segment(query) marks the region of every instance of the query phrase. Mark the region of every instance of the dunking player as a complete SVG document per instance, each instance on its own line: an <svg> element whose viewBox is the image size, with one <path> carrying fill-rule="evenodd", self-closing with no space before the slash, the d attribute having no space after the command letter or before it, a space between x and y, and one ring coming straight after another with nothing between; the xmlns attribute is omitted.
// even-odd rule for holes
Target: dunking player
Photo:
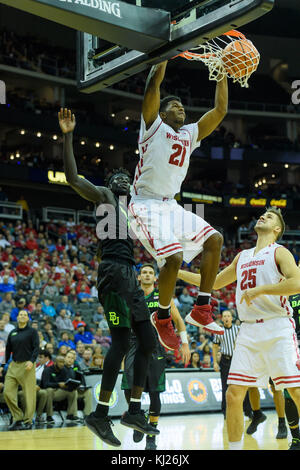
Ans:
<svg viewBox="0 0 300 470"><path fill-rule="evenodd" d="M100 221L97 226L97 234L101 251L101 261L98 272L98 287L99 299L103 306L109 327L112 340L111 346L105 357L99 400L96 410L86 418L86 425L103 441L113 446L120 447L121 443L112 432L110 419L108 417L109 403L118 375L122 361L129 348L131 327L139 340L139 344L134 360L134 375L128 412L124 412L120 423L143 433L154 435L160 432L147 421L141 410L141 399L151 355L155 347L155 337L150 320L150 314L141 289L136 278L133 248L133 242L127 229L128 222L126 205L122 208L122 195L125 200L130 188L130 177L124 168L114 172L107 182L107 187L101 187L95 186L87 180L78 177L76 163L73 151L73 133L75 126L75 116L68 109L61 109L58 115L59 122L64 138L63 159L66 178L71 187L84 198L93 202L98 208L96 214L99 214L99 207L103 217L105 212L112 215L104 224L112 229L111 233L98 228Z"/></svg>
<svg viewBox="0 0 300 470"><path fill-rule="evenodd" d="M277 391L287 388L296 405L299 413L300 407L300 373L298 344L295 339L295 327L292 317L293 311L287 297L298 292L300 284L300 272L291 253L285 248L276 242L284 232L285 226L283 218L279 209L272 207L267 209L257 222L254 228L258 236L256 247L238 253L232 263L217 275L214 285L214 289L219 289L237 281L236 296L236 302L239 318L242 322L240 330L238 335L227 382L229 386L226 395L227 409L226 413L229 444L230 449L241 449L244 426L243 413L243 401L248 387L267 387L270 376Z"/></svg>
<svg viewBox="0 0 300 470"><path fill-rule="evenodd" d="M150 398L149 419L152 426L157 427L161 409L160 392L165 391L165 378L166 356L165 349L157 339L156 348L152 355L149 367L144 391L149 393ZM158 306L159 292L155 287L156 277L154 267L150 264L144 264L141 268L138 278L146 300L150 312L156 311ZM129 403L131 389L133 382L133 361L138 345L137 337L132 333L131 344L131 348L126 356L123 376L121 388L125 391L125 397ZM183 320L172 299L171 304L171 314L182 343L180 350L181 356L184 363L188 364L190 357L190 353L185 325ZM146 450L156 450L155 436L146 435ZM135 442L140 442L145 435L137 431L134 431L133 438Z"/></svg>
<svg viewBox="0 0 300 470"><path fill-rule="evenodd" d="M185 125L185 112L180 98L171 95L160 101L160 86L164 78L167 62L152 67L147 80L143 102L139 142L140 159L136 168L129 212L132 228L151 255L156 259L160 268L159 281L159 309L151 315L151 322L157 330L160 341L167 348L175 350L178 346L177 338L171 326L170 304L174 291L178 271L183 261L189 262L203 250L200 264L201 278L200 292L192 312L187 316L186 321L196 326L203 326L208 330L217 334L223 334L223 329L212 320L210 298L213 285L218 270L223 239L218 232L200 217L182 208L173 198L180 190L183 181L187 173L191 153L199 146L201 141L213 132L226 115L228 99L227 79L225 78L216 84L215 107L209 111L196 123Z"/></svg>

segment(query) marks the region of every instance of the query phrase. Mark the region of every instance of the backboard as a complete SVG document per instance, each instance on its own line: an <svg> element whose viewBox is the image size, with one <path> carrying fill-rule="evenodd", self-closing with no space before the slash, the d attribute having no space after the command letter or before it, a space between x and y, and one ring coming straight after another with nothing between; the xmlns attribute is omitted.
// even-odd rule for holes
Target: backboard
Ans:
<svg viewBox="0 0 300 470"><path fill-rule="evenodd" d="M142 50L137 39L135 48L128 48L121 42L117 44L105 40L100 36L96 36L82 32L77 32L77 82L79 90L86 93L92 93L102 89L142 71L152 65L172 58L181 52L201 44L212 38L232 29L237 29L243 25L253 21L268 12L273 8L275 0L128 0L136 9L140 8L169 14L169 39L166 41L162 39L160 45L153 46L149 44L148 50ZM155 9L159 6L159 10Z"/></svg>

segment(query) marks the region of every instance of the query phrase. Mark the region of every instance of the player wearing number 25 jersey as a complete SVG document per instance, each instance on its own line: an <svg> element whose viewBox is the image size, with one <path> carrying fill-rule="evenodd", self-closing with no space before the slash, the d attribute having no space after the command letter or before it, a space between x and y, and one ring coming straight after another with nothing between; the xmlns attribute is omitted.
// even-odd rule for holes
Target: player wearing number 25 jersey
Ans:
<svg viewBox="0 0 300 470"><path fill-rule="evenodd" d="M181 186L187 174L191 154L200 144L202 139L211 134L221 122L226 114L228 97L227 81L223 80L216 84L215 107L194 123L185 125L185 111L180 99L173 95L160 100L160 85L164 77L166 66L166 61L152 68L147 81L143 102L139 140L140 159L136 167L129 209L131 228L162 269L159 276L159 309L151 315L152 324L157 330L161 343L169 349L176 349L176 338L170 327L170 305L176 282L178 270L181 266L183 260L188 263L203 251L200 267L202 278L199 295L191 313L187 315L186 322L202 327L217 334L223 334L224 330L212 319L210 301L211 291L218 270L223 239L221 235L199 215L186 210L173 198L180 192Z"/></svg>
<svg viewBox="0 0 300 470"><path fill-rule="evenodd" d="M289 295L300 288L300 280L299 271L292 255L287 249L273 241L269 237L265 239L270 243L258 243L255 247L241 252L234 263L237 284L236 291L236 302L239 318L242 322L235 349L228 377L228 384L245 385L253 387L267 386L270 376L273 380L276 390L288 387L295 387L300 386L300 373L297 364L300 359L293 317L293 310L289 301ZM269 218L276 219L276 209L272 209L272 212L267 212L261 217L256 225L259 240L265 236L261 230L273 222ZM219 276L216 281L218 284Z"/></svg>
<svg viewBox="0 0 300 470"><path fill-rule="evenodd" d="M240 252L230 265L218 274L213 289L219 289L235 281L237 282L236 293L236 302L238 314L242 323L237 337L227 382L229 386L226 395L226 416L229 445L229 449L241 449L244 425L243 412L243 403L248 387L267 387L270 377L273 382L276 390L287 389L300 410L300 379L299 352L292 309L288 299L290 295L298 293L300 286L300 272L290 251L276 243L286 229L280 209L271 206L258 220L254 228L257 234L257 242L254 248Z"/></svg>
<svg viewBox="0 0 300 470"><path fill-rule="evenodd" d="M267 246L255 254L255 247L247 250L242 251L238 259L236 267L237 284L236 291L236 303L238 307L239 320L253 323L258 321L281 317L286 318L293 318L293 310L287 296L269 295L260 296L254 299L249 306L245 302L240 303L244 290L268 284L276 284L282 281L284 277L278 268L276 261L276 251L283 246L274 243Z"/></svg>

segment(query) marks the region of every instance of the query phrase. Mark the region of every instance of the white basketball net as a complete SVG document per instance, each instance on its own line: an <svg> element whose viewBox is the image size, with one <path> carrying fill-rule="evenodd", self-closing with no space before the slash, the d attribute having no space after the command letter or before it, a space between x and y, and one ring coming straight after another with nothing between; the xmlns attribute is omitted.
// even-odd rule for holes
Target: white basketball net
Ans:
<svg viewBox="0 0 300 470"><path fill-rule="evenodd" d="M219 82L226 76L239 84L243 87L249 87L248 80L252 73L257 69L260 59L259 53L251 41L247 40L245 36L238 31L232 30L203 44L193 48L189 51L182 52L179 56L189 60L195 60L203 62L209 68L209 79ZM231 43L233 43L230 51L224 51L225 47ZM239 41L242 41L242 47L235 48ZM235 51L234 62L230 59L233 51Z"/></svg>

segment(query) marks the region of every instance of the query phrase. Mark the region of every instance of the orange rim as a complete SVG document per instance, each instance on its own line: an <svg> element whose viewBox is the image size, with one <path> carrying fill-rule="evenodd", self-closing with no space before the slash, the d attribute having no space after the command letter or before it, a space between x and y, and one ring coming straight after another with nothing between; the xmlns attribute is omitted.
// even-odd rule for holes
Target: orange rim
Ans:
<svg viewBox="0 0 300 470"><path fill-rule="evenodd" d="M194 58L208 58L212 56L215 56L215 54L199 54L191 52L187 50L180 53L173 57L171 58L174 59L178 57L182 57L186 59L191 60ZM236 30L231 30L227 32L222 34L224 36L238 37L239 38L246 39L245 35L242 33Z"/></svg>

